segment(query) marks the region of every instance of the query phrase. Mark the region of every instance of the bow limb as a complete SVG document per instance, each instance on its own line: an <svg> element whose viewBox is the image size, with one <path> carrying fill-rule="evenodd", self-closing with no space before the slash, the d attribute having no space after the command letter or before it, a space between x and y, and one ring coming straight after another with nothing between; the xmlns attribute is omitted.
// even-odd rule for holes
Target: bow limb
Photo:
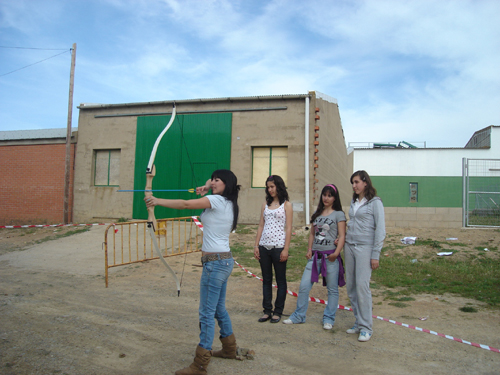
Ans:
<svg viewBox="0 0 500 375"><path fill-rule="evenodd" d="M158 242L156 237L155 232L152 226L152 223L148 222L148 230L150 234L153 244L159 258L162 262L167 268L175 279L177 287L178 296L180 296L180 283L177 276L173 270L168 264L164 258L162 253L160 249L159 250Z"/></svg>
<svg viewBox="0 0 500 375"><path fill-rule="evenodd" d="M154 161L156 154L158 146L160 142L164 135L171 126L173 123L176 116L176 107L174 102L171 118L168 123L167 125L157 138L152 150L146 171L147 174L151 173L153 168Z"/></svg>
<svg viewBox="0 0 500 375"><path fill-rule="evenodd" d="M154 165L154 161L157 149L160 142L163 136L173 123L176 114L175 105L174 106L171 119L165 128L161 133L157 139L153 148L147 168L146 173L146 179L145 196L146 198L152 196L152 189L153 179L156 173L156 169ZM163 255L159 247L155 231L157 228L157 223L154 212L154 207L148 207L148 218L147 222L148 230L150 234L154 247L160 259L174 277L177 286L178 296L180 295L180 283L175 273L165 260Z"/></svg>

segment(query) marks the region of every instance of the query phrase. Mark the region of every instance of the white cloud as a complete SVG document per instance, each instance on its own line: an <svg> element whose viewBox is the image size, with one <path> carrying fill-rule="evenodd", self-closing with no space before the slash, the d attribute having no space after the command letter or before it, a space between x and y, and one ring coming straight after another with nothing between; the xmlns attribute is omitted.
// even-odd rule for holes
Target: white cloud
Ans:
<svg viewBox="0 0 500 375"><path fill-rule="evenodd" d="M500 12L500 1L371 0L367 1L230 0L90 0L84 3L53 0L41 2L16 1L0 3L1 44L31 42L44 45L70 45L75 40L78 44L75 95L75 103L86 102L117 103L174 99L300 93L317 90L338 98L347 141L400 140L427 140L435 146L462 146L474 131L490 124L500 124L500 77L497 72L500 61L500 27L496 17ZM26 105L23 85L41 78L28 69L25 81L18 76L1 82L12 87L9 100L21 107ZM67 85L69 67L64 58L56 64L40 67L49 71L51 81L60 81ZM7 51L0 50L4 59L0 59L0 72L6 70L7 64L19 65ZM9 115L13 126L25 127L27 122ZM48 87L44 96L57 98ZM2 119L8 117L3 106Z"/></svg>

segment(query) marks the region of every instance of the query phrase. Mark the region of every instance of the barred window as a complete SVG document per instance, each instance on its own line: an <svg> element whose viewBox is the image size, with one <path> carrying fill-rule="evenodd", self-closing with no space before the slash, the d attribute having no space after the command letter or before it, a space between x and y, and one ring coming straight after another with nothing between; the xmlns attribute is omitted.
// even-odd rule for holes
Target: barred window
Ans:
<svg viewBox="0 0 500 375"><path fill-rule="evenodd" d="M94 186L119 186L120 152L119 148L118 150L95 150L94 157Z"/></svg>

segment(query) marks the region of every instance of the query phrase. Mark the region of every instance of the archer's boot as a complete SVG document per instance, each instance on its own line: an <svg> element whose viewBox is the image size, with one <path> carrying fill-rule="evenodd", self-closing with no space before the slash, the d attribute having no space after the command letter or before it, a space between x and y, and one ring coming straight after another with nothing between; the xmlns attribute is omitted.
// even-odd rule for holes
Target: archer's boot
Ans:
<svg viewBox="0 0 500 375"><path fill-rule="evenodd" d="M189 366L183 369L176 371L175 375L207 375L207 368L209 364L212 355L212 351L205 349L198 345L196 349L195 356L193 363Z"/></svg>
<svg viewBox="0 0 500 375"><path fill-rule="evenodd" d="M222 344L222 350L214 351L212 351L212 356L215 357L220 357L230 359L236 359L237 357L237 349L236 340L234 334L231 334L230 336L223 338L219 338Z"/></svg>

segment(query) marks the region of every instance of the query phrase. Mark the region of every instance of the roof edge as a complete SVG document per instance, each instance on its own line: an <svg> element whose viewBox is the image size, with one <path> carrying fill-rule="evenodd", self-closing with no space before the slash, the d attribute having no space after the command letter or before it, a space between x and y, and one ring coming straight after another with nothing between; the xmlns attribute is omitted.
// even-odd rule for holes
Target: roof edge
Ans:
<svg viewBox="0 0 500 375"><path fill-rule="evenodd" d="M134 107L148 105L161 105L177 103L203 103L201 104L212 102L227 102L250 101L272 100L295 99L304 99L313 96L310 94L285 94L281 95L263 95L255 96L235 97L213 98L187 99L177 100L154 101L144 102L125 103L107 104L82 103L76 108L83 109L109 108L124 107Z"/></svg>

